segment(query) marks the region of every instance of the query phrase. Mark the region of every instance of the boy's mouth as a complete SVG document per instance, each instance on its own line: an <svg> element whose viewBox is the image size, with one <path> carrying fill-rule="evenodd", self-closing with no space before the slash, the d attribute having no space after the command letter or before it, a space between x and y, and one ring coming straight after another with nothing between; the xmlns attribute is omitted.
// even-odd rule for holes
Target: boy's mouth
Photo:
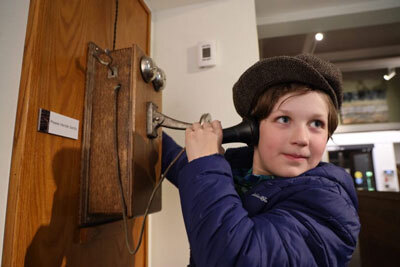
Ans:
<svg viewBox="0 0 400 267"><path fill-rule="evenodd" d="M308 158L308 156L306 156L295 154L289 154L283 153L283 155L287 158L291 159L292 160L304 160Z"/></svg>

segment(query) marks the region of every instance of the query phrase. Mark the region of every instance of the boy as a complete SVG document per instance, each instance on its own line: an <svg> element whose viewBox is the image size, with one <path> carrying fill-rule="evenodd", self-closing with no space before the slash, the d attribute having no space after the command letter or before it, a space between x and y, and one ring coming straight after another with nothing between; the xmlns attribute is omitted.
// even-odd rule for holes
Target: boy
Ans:
<svg viewBox="0 0 400 267"><path fill-rule="evenodd" d="M347 266L355 247L360 227L357 211L357 200L352 178L342 169L331 164L320 162L327 142L337 126L337 113L340 108L342 96L340 71L333 65L311 55L300 55L293 57L282 56L261 60L244 72L232 89L235 107L241 117L257 121L259 125L259 142L253 146L226 150L225 156L221 154L222 128L218 121L203 124L195 123L186 130L186 157L180 157L166 176L179 188L183 215L191 249L191 266L203 267L224 266ZM163 135L163 164L164 170L181 149L170 137Z"/></svg>

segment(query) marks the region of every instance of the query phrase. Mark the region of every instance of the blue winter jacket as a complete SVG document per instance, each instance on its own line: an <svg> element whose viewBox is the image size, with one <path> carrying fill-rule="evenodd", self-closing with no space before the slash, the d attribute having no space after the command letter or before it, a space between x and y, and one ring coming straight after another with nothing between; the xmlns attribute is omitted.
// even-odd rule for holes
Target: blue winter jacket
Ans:
<svg viewBox="0 0 400 267"><path fill-rule="evenodd" d="M323 266L347 266L355 248L360 225L357 213L358 203L352 179L343 169L328 163L321 163L315 168L294 178L277 178L263 182L249 190L241 200L235 189L231 170L235 168L251 167L252 159L252 150L247 147L235 149L228 149L224 156L216 154L196 159L189 163L184 153L165 176L179 189L184 221L192 254L191 262L197 267L230 266L246 267ZM164 170L181 149L169 136L163 134L162 166Z"/></svg>

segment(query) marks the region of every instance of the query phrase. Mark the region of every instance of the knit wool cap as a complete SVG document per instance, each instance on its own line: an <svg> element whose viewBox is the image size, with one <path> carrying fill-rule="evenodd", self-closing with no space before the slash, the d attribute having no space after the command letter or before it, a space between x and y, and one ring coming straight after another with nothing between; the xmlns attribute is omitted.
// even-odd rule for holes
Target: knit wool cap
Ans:
<svg viewBox="0 0 400 267"><path fill-rule="evenodd" d="M251 111L260 95L268 88L279 84L296 82L305 84L316 90L320 90L328 94L332 100L337 110L340 109L342 102L342 74L338 67L330 63L310 54L302 54L295 56L280 56L268 58L259 61L244 72L239 79L233 86L233 99L236 110L242 118L250 118Z"/></svg>

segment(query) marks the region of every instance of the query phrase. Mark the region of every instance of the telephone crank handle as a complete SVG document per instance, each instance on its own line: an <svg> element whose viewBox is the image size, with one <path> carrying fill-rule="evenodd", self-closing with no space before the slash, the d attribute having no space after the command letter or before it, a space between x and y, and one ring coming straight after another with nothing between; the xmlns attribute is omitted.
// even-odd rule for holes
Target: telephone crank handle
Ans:
<svg viewBox="0 0 400 267"><path fill-rule="evenodd" d="M186 128L191 126L193 124L188 123L173 119L156 111L154 120L159 123L159 126L157 127L161 127L160 126L172 129L181 130L185 130Z"/></svg>
<svg viewBox="0 0 400 267"><path fill-rule="evenodd" d="M184 130L192 125L192 123L183 122L169 117L157 111L158 106L151 102L147 102L147 136L150 138L155 138L158 136L157 129L162 126L167 128L179 130ZM211 115L207 113L202 115L200 119L200 123L209 122L211 121Z"/></svg>

